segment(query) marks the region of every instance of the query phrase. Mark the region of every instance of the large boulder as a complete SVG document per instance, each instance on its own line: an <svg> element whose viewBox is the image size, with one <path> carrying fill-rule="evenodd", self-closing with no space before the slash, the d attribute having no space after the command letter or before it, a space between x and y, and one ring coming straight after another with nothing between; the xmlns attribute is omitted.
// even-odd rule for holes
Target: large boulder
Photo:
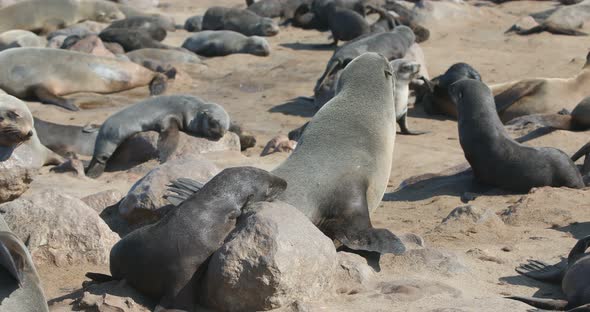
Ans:
<svg viewBox="0 0 590 312"><path fill-rule="evenodd" d="M4 161L0 161L0 203L6 202L17 198L28 190L29 186L40 167L32 149L28 144L23 144L14 150L8 159Z"/></svg>
<svg viewBox="0 0 590 312"><path fill-rule="evenodd" d="M96 212L81 200L65 194L61 194L55 190L46 190L0 205L0 209L4 214L4 219L14 233L23 241L28 241L28 246L35 263L53 264L60 266L79 264L108 264L110 249L119 240L119 236L112 232Z"/></svg>
<svg viewBox="0 0 590 312"><path fill-rule="evenodd" d="M80 199L89 206L100 214L103 210L118 203L125 196L121 192L112 189L89 195Z"/></svg>
<svg viewBox="0 0 590 312"><path fill-rule="evenodd" d="M119 205L119 212L125 219L131 222L148 221L158 220L164 214L160 209L168 205L167 200L163 197L167 191L167 187L171 181L180 178L189 178L204 183L217 174L219 170L212 162L203 158L197 156L194 157L170 160L154 169L133 185L127 195Z"/></svg>
<svg viewBox="0 0 590 312"><path fill-rule="evenodd" d="M305 301L318 297L331 286L338 262L333 242L314 226L307 217L292 206L281 202L262 202L250 206L249 211L239 218L235 231L230 235L226 243L212 256L207 270L203 297L207 306L220 311L243 311L268 310L290 305L297 301Z"/></svg>

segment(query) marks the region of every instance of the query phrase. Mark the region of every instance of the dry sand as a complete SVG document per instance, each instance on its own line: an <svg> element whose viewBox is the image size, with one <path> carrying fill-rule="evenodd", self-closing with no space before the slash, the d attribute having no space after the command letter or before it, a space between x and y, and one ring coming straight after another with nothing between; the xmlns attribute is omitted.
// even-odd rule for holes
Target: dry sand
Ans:
<svg viewBox="0 0 590 312"><path fill-rule="evenodd" d="M374 285L363 291L340 291L308 304L310 311L527 311L530 306L501 298L507 295L530 295L559 296L559 289L518 276L513 269L531 257L552 262L567 254L578 238L590 234L590 208L585 198L587 191L561 188L541 188L524 195L491 194L479 197L471 203L483 216L476 220L468 218L440 224L455 207L464 205L459 197L465 192L466 179L440 179L427 181L422 188L399 192L393 192L402 181L416 175L440 172L465 162L459 143L455 121L426 116L420 109L411 109L409 123L412 129L431 131L423 136L397 136L393 167L386 199L371 217L376 227L385 227L396 233L412 232L421 235L432 250L402 257L384 256ZM262 158L258 156L267 141L275 135L284 134L301 125L313 115L314 107L290 101L299 96L309 96L332 51L314 48L314 44L329 44L328 33L285 27L277 36L268 39L273 49L269 57L238 55L208 59L205 64L182 67L178 76L167 93L189 93L223 105L231 116L257 137L258 145L244 154L249 158L234 157L217 161L225 165L248 164L270 169L280 163L288 155L277 154ZM435 77L455 62L467 62L480 71L485 82L492 83L534 76L549 77L567 77L575 74L583 64L590 42L588 37L557 36L546 33L529 36L508 36L503 34L520 16L550 8L558 2L515 1L496 6L487 2L470 2L463 4L436 3L436 9L445 9L451 17L432 18L425 23L431 32L431 38L422 44L430 76ZM86 109L76 112L65 111L56 107L32 103L30 107L35 115L56 122L81 125L91 122L100 123L110 114L149 95L146 87L111 95L78 94L71 97L84 100ZM125 193L140 175L123 173L106 173L98 181L45 171L35 182L30 193L59 182L71 194L82 196L113 188ZM109 272L107 267L58 268L40 267L41 277L49 298L56 298L79 288L87 271ZM203 13L207 7L217 5L245 7L242 0L163 0L159 11L171 15L181 24L189 16ZM571 154L588 141L588 132L555 132L527 143L536 146L553 146ZM170 34L164 43L179 46L189 34L182 30ZM561 108L556 101L555 112Z"/></svg>

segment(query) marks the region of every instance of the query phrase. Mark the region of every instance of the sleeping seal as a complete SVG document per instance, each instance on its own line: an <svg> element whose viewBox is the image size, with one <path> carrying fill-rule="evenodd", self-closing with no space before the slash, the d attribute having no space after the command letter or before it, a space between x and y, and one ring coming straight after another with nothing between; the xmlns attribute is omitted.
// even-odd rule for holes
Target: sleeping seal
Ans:
<svg viewBox="0 0 590 312"><path fill-rule="evenodd" d="M218 7L211 7L204 14L202 22L202 30L230 30L238 32L248 36L273 36L279 33L279 26L270 18L261 17L250 11L241 9Z"/></svg>
<svg viewBox="0 0 590 312"><path fill-rule="evenodd" d="M528 192L531 188L544 186L580 188L585 186L581 175L574 163L567 155L558 149L547 147L531 147L520 144L511 138L499 118L495 108L494 99L490 89L481 81L469 79L463 79L449 86L449 94L452 100L457 104L458 114L458 124L460 144L471 167L476 180L484 184L515 192Z"/></svg>
<svg viewBox="0 0 590 312"><path fill-rule="evenodd" d="M44 48L20 48L18 49L10 49L0 52L0 88L8 93L21 99L32 98L71 110L79 110L73 102L59 96L80 92L112 93L150 84L150 94L159 94L164 92L168 78L162 74L153 72L137 64L109 57L100 57L88 54L65 50Z"/></svg>
<svg viewBox="0 0 590 312"><path fill-rule="evenodd" d="M590 255L586 253L586 249L590 246L590 236L586 236L578 241L569 254L567 260L561 262L554 265L549 265L540 261L531 260L526 264L520 266L515 270L521 274L539 281L560 284L567 300L534 298L530 297L512 296L507 298L521 301L541 309L552 310L587 311L590 309L590 281L586 278L590 272Z"/></svg>
<svg viewBox="0 0 590 312"><path fill-rule="evenodd" d="M198 191L169 212L157 223L143 227L127 235L112 248L110 256L110 269L113 279L124 279L132 286L144 294L160 301L160 307L168 309L179 309L192 311L199 280L206 267L204 264L215 251L222 246L227 236L235 226L236 220L241 214L244 207L248 204L261 201L271 201L286 189L287 183L282 179L271 174L264 170L251 167L236 167L225 169L209 181Z"/></svg>
<svg viewBox="0 0 590 312"><path fill-rule="evenodd" d="M157 131L161 133L158 142L159 159L163 164L176 149L179 137L177 132L182 131L189 134L217 140L224 136L230 126L230 118L226 111L219 105L212 103L207 103L197 97L186 95L171 95L154 97L141 101L118 112L108 118L101 126L96 142L92 159L87 169L86 175L94 179L102 174L109 159L121 143L134 134L147 131Z"/></svg>
<svg viewBox="0 0 590 312"><path fill-rule="evenodd" d="M225 56L230 54L245 53L260 56L268 56L270 53L270 47L266 39L258 36L254 36L248 37L240 33L232 31L226 31L221 30L217 31L202 31L195 34L185 40L182 47L197 54L210 57L219 56Z"/></svg>

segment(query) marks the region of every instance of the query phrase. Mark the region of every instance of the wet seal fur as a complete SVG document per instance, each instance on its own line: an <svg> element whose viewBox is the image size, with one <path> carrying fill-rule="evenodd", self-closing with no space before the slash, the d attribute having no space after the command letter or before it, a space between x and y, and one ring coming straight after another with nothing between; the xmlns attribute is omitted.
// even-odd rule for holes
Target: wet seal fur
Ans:
<svg viewBox="0 0 590 312"><path fill-rule="evenodd" d="M48 312L49 310L43 291L40 280L29 252L24 244L16 235L11 232L3 218L0 215L0 311L39 312Z"/></svg>
<svg viewBox="0 0 590 312"><path fill-rule="evenodd" d="M71 110L79 110L72 101L59 96L80 92L111 93L130 89L141 86L149 85L151 95L162 94L166 88L167 80L174 77L154 72L134 63L109 57L102 57L66 50L42 48L20 48L18 49L11 49L0 52L0 88L10 94L22 99L33 98L45 103L53 104Z"/></svg>
<svg viewBox="0 0 590 312"><path fill-rule="evenodd" d="M101 126L96 142L92 159L86 171L89 177L96 178L102 174L109 159L124 140L137 133L148 131L158 131L160 135L158 141L159 158L162 163L166 161L176 149L179 138L179 131L212 139L217 140L224 136L230 126L230 118L226 111L219 105L212 103L208 103L197 97L186 95L170 95L153 97L137 103L122 110L109 117Z"/></svg>
<svg viewBox="0 0 590 312"><path fill-rule="evenodd" d="M199 55L211 57L218 56L225 56L230 54L245 53L260 56L268 56L270 53L270 46L264 38L257 36L248 37L238 32L225 30L217 31L202 31L195 34L186 39L182 47Z"/></svg>
<svg viewBox="0 0 590 312"><path fill-rule="evenodd" d="M543 186L581 188L585 186L581 175L574 163L567 155L558 149L547 147L531 147L520 144L511 138L497 115L491 90L483 83L477 80L465 79L457 82L449 87L449 94L452 100L457 104L459 139L466 158L471 166L476 180L484 184L515 192L528 192L531 188Z"/></svg>
<svg viewBox="0 0 590 312"><path fill-rule="evenodd" d="M251 167L236 167L225 169L209 181L198 191L169 212L159 222L139 229L126 236L112 248L110 256L110 270L114 279L124 279L132 286L144 294L156 299L160 299L160 307L168 309L184 309L191 312L197 296L199 279L206 268L207 260L223 243L227 236L235 226L236 220L248 204L261 201L271 201L286 189L287 183L282 179L264 170Z"/></svg>
<svg viewBox="0 0 590 312"><path fill-rule="evenodd" d="M586 278L590 273L590 256L586 251L590 244L590 236L586 236L578 241L569 254L566 260L556 264L550 265L540 261L532 260L525 264L520 265L516 270L518 273L539 281L560 284L566 300L554 299L549 299L515 296L506 297L508 298L520 301L541 309L552 310L587 311L590 309L590 281Z"/></svg>

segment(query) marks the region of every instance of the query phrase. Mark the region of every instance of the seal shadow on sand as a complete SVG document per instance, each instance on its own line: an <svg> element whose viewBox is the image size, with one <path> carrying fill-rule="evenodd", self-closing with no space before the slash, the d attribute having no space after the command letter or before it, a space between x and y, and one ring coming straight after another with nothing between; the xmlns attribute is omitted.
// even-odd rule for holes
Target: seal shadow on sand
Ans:
<svg viewBox="0 0 590 312"><path fill-rule="evenodd" d="M590 222L575 222L563 227L557 228L555 229L562 232L570 233L575 239L581 239L587 236L590 236Z"/></svg>
<svg viewBox="0 0 590 312"><path fill-rule="evenodd" d="M445 195L461 197L466 193L475 193L475 195L484 194L487 196L512 194L506 191L480 184L476 182L469 164L462 164L438 173L430 173L411 177L405 180L394 191L384 194L383 201L416 201L425 200L433 197Z"/></svg>
<svg viewBox="0 0 590 312"><path fill-rule="evenodd" d="M310 118L314 116L317 110L312 100L304 97L296 97L298 98L291 99L285 103L275 106L269 110L269 112L276 113L283 113L283 114Z"/></svg>
<svg viewBox="0 0 590 312"><path fill-rule="evenodd" d="M322 44L314 44L295 42L297 43L284 43L280 44L280 46L291 49L297 51L301 50L322 51L326 51L335 50L336 47L330 43Z"/></svg>

